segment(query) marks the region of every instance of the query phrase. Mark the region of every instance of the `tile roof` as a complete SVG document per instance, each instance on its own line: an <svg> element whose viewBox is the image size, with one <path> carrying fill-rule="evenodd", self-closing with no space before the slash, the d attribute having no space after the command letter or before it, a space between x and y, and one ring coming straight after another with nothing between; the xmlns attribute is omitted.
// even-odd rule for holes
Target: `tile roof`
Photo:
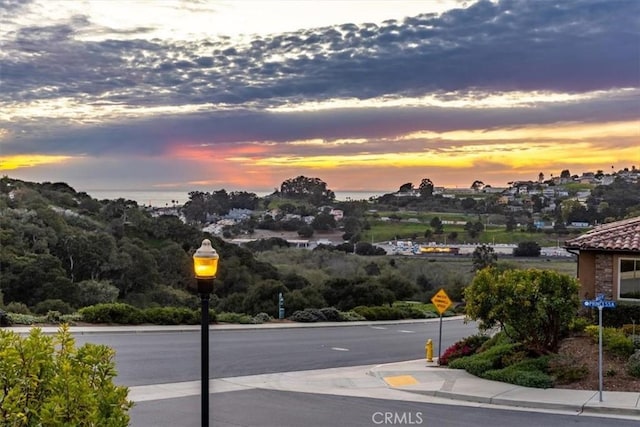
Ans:
<svg viewBox="0 0 640 427"><path fill-rule="evenodd" d="M627 219L598 226L580 236L565 242L565 247L569 249L590 250L617 251L629 251L640 252L640 216L633 218Z"/></svg>

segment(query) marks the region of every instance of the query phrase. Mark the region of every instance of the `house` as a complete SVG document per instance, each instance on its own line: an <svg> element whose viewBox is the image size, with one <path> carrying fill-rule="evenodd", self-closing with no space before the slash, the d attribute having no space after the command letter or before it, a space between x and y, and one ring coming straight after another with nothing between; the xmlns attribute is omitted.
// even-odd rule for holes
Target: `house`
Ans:
<svg viewBox="0 0 640 427"><path fill-rule="evenodd" d="M576 238L565 241L565 248L570 252L578 255L578 278L581 284L580 297L586 299L592 299L598 294L603 294L608 299L640 303L640 216L598 226Z"/></svg>

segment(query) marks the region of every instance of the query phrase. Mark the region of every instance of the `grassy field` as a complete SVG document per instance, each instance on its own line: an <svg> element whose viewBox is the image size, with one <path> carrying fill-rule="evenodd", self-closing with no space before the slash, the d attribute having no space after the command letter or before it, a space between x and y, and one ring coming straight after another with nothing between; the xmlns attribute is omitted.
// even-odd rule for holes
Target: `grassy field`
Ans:
<svg viewBox="0 0 640 427"><path fill-rule="evenodd" d="M511 243L515 244L525 241L536 241L541 247L562 246L564 240L572 235L559 236L554 233L534 232L527 232L520 229L509 231L502 225L489 225L475 238L470 237L461 224L447 224L443 226L444 232L440 235L432 234L428 240L444 244L467 243ZM420 222L396 221L369 220L370 229L363 231L363 241L374 242L390 241L397 237L399 239L411 239L420 242L426 241L424 234L427 229L432 229L429 224L431 216L427 215L427 219ZM464 216L457 214L446 221L465 221ZM453 242L449 235L453 232L457 232L457 238ZM477 216L473 216L469 221L477 221ZM416 218L420 221L419 217L412 216L408 218Z"/></svg>

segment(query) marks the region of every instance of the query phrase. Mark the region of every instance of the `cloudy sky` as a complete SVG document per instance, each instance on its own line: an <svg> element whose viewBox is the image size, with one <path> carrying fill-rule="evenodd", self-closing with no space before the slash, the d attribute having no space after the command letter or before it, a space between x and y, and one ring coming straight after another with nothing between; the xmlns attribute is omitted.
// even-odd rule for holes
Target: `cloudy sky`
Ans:
<svg viewBox="0 0 640 427"><path fill-rule="evenodd" d="M272 190L285 180L301 175L320 178L334 191L394 191L402 184L430 178L436 186L469 187L476 178L497 187L518 179L536 179L541 171L547 178L568 168L572 173L640 166L640 0L519 0L325 1L109 0L0 0L0 173L20 180L69 182L76 189Z"/></svg>

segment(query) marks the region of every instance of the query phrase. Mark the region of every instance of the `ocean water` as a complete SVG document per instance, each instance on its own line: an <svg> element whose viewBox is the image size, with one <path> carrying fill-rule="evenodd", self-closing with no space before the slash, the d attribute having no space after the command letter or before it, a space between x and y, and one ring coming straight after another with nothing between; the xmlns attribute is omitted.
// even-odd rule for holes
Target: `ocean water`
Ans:
<svg viewBox="0 0 640 427"><path fill-rule="evenodd" d="M84 191L92 197L99 200L107 199L112 200L122 198L126 200L131 200L136 201L139 205L159 207L164 207L185 204L189 199L189 191L157 190L78 190ZM367 200L371 197L378 197L384 195L385 191L336 191L336 200L340 201L359 200ZM264 197L272 192L259 191L241 190L255 193L258 197Z"/></svg>

